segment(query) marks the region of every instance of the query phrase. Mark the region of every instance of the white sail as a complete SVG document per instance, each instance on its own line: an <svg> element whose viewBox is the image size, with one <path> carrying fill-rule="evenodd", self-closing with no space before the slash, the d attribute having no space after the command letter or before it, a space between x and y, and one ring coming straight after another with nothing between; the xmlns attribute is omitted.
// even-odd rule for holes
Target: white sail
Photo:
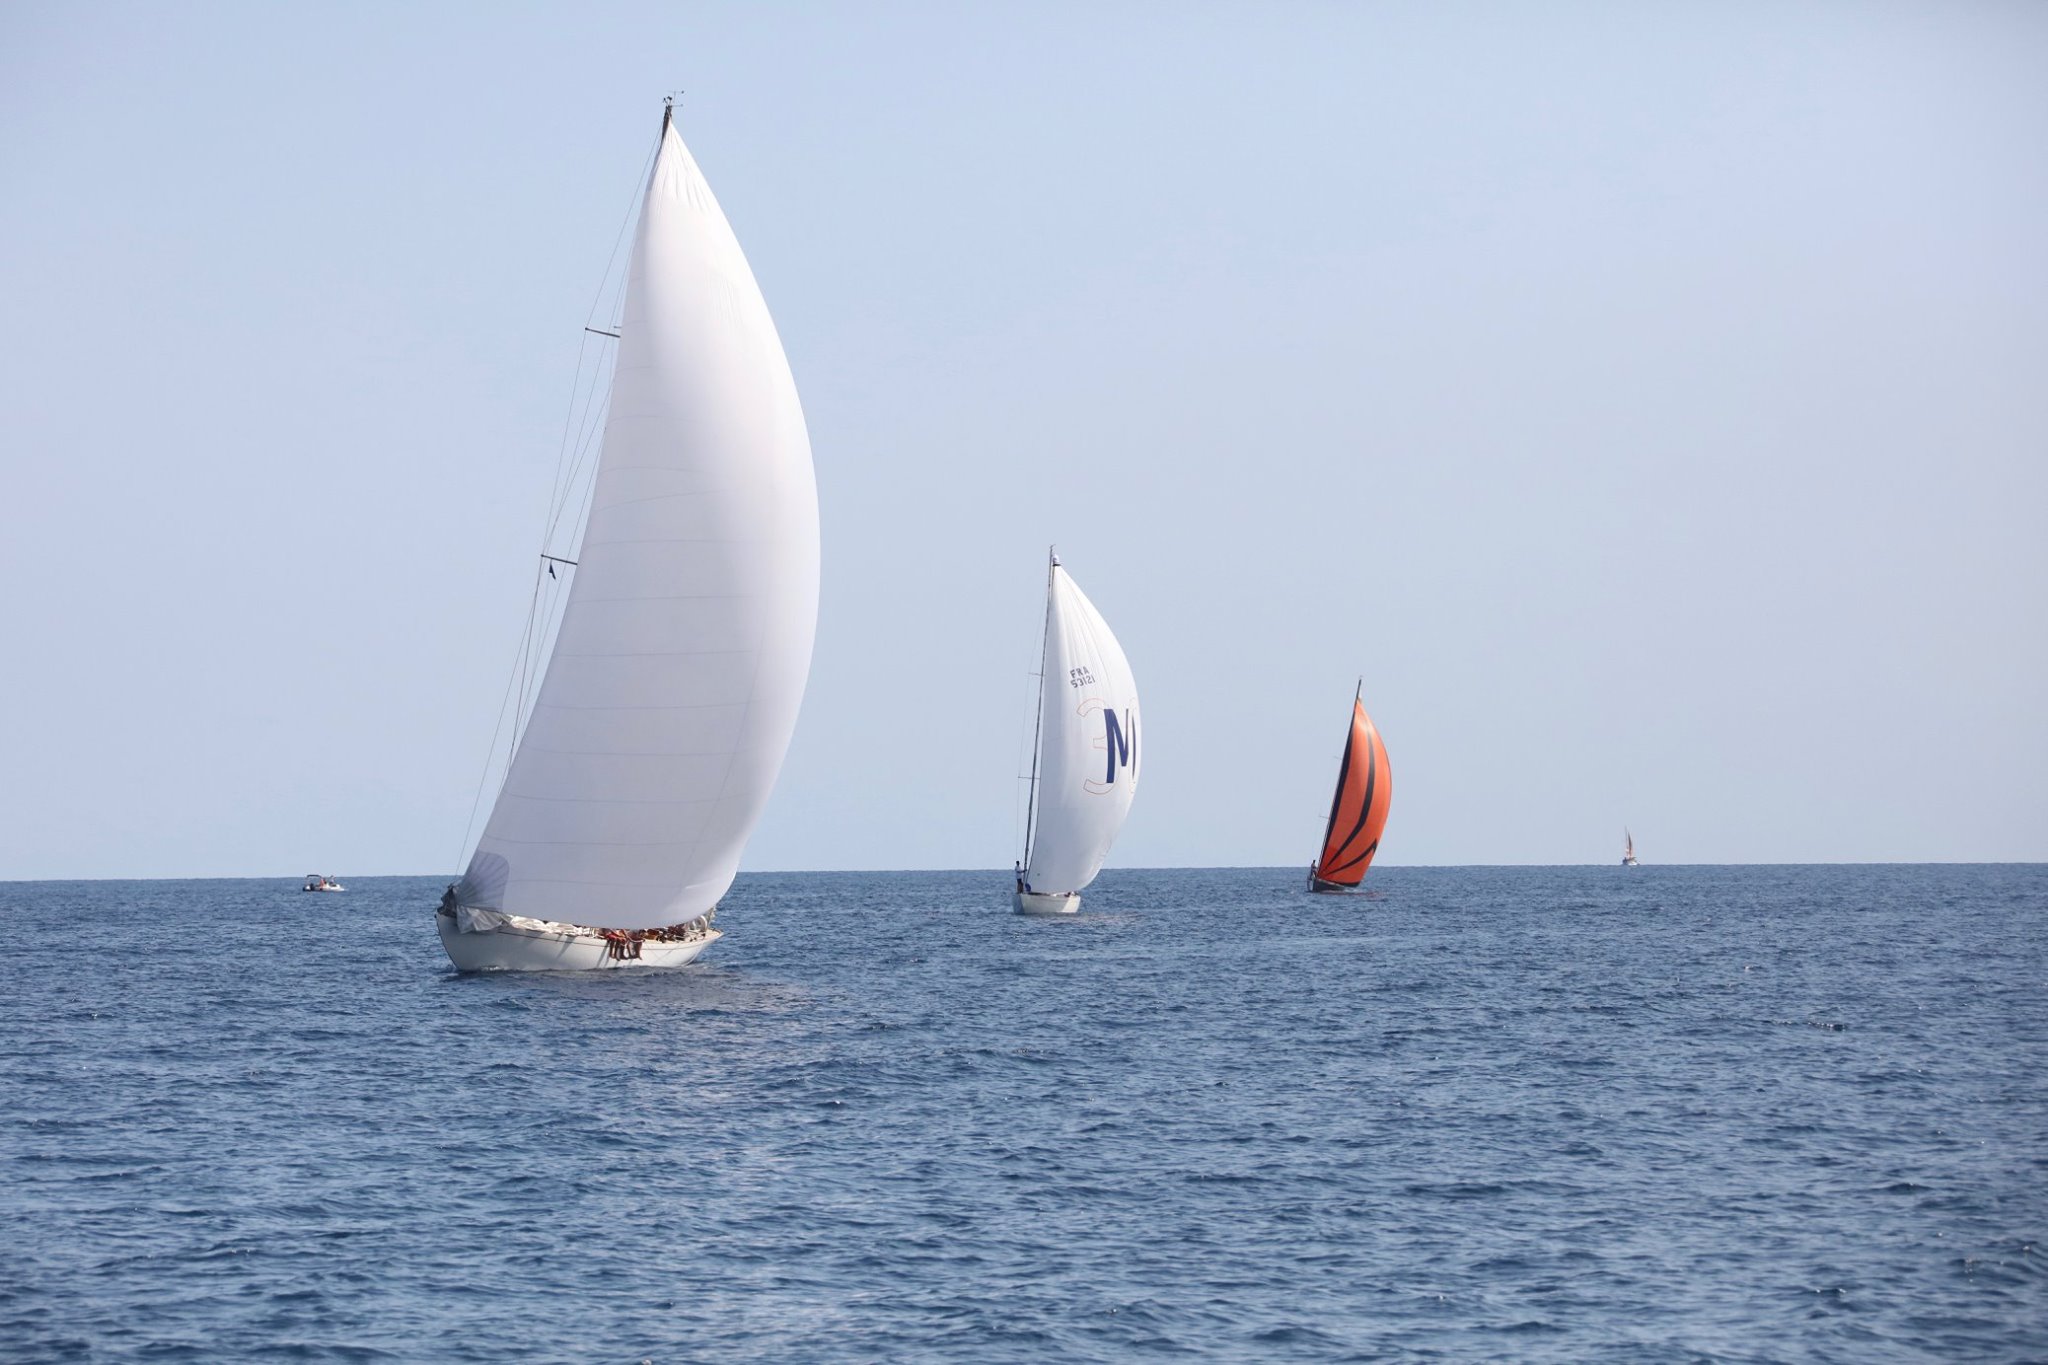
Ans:
<svg viewBox="0 0 2048 1365"><path fill-rule="evenodd" d="M1043 894L1075 893L1088 885L1098 872L1125 820L1139 777L1139 703L1129 663L1106 622L1057 561L1051 571L1043 669L1034 828L1030 840L1025 879L1030 891Z"/></svg>
<svg viewBox="0 0 2048 1365"><path fill-rule="evenodd" d="M764 807L792 735L812 653L819 585L819 534L815 481L806 426L786 358L758 286L720 207L678 134L666 122L638 223L626 290L612 397L589 515L556 642L531 717L457 897L460 903L536 919L632 930L677 924L712 909L733 881L743 847Z"/></svg>

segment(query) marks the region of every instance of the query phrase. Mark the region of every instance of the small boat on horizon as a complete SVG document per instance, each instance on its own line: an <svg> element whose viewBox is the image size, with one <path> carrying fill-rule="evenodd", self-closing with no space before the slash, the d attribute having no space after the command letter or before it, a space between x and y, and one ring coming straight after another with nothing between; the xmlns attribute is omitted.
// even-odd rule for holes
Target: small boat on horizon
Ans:
<svg viewBox="0 0 2048 1365"><path fill-rule="evenodd" d="M347 889L342 884L321 874L307 874L301 892L340 892Z"/></svg>
<svg viewBox="0 0 2048 1365"><path fill-rule="evenodd" d="M529 710L521 683L507 773L464 874L443 895L434 920L447 956L460 971L685 966L722 936L711 922L772 791L795 727L812 657L821 576L817 488L804 416L780 338L747 260L666 105L633 240L617 329L587 329L617 342L607 416L577 551L542 555L547 575L572 568L558 630ZM533 617L530 638L546 638L546 618Z"/></svg>
<svg viewBox="0 0 2048 1365"><path fill-rule="evenodd" d="M1632 867L1640 865L1633 846L1632 834L1625 828L1625 846L1621 861L1622 866Z"/></svg>
<svg viewBox="0 0 2048 1365"><path fill-rule="evenodd" d="M1068 575L1054 552L1049 551L1047 602L1034 752L1026 816L1025 851L1015 868L1015 910L1022 915L1074 914L1080 906L1080 893L1097 875L1128 813L1139 775L1139 701L1129 663L1103 617Z"/></svg>
<svg viewBox="0 0 2048 1365"><path fill-rule="evenodd" d="M1356 891L1378 849L1391 803L1391 771L1385 747L1362 702L1362 682L1360 678L1321 853L1308 872L1307 890L1316 893L1347 893Z"/></svg>

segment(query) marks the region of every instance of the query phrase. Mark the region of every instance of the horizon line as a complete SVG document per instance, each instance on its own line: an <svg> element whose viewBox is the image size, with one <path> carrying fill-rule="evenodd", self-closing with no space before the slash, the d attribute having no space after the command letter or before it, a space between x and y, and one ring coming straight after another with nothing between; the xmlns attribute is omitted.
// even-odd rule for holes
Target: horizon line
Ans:
<svg viewBox="0 0 2048 1365"><path fill-rule="evenodd" d="M1822 859L1805 861L1741 862L1672 862L1640 864L1636 870L1660 868L1917 867L2048 867L2048 859L1963 859L1873 860ZM302 881L308 874L237 873L224 875L0 877L0 886L76 882L277 881ZM879 875L942 873L983 873L1003 877L1013 876L1013 868L957 866L953 867L895 868L744 869L736 876ZM1483 862L1432 864L1378 864L1383 871L1621 867L1618 860L1595 862ZM1206 871L1303 871L1308 864L1270 864L1167 865L1102 869L1104 873ZM374 880L446 880L447 873L356 873L343 871L325 875Z"/></svg>

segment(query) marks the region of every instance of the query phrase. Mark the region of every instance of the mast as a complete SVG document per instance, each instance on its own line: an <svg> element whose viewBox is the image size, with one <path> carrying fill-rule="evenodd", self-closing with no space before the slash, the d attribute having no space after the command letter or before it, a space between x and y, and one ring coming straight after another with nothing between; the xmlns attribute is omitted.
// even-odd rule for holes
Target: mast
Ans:
<svg viewBox="0 0 2048 1365"><path fill-rule="evenodd" d="M1314 865L1320 872L1323 850L1327 849L1330 834L1334 828L1334 821L1341 802L1345 779L1348 773L1357 706L1362 698L1362 675L1356 685L1354 696L1354 711L1347 723L1347 738L1329 814L1326 820L1325 840L1319 848Z"/></svg>
<svg viewBox="0 0 2048 1365"><path fill-rule="evenodd" d="M1030 783L1028 790L1026 843L1020 869L1020 875L1029 868L1034 834L1035 800L1043 722L1043 701L1045 686L1045 663L1049 640L1054 588L1054 572L1059 566L1055 547L1049 546L1049 558L1045 617L1042 635L1038 698L1034 721L1034 734Z"/></svg>

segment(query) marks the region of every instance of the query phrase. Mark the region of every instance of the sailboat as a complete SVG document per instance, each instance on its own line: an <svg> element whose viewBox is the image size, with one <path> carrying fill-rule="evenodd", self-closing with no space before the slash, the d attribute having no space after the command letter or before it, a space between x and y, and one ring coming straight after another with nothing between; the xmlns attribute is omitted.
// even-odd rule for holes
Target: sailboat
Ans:
<svg viewBox="0 0 2048 1365"><path fill-rule="evenodd" d="M1337 894L1357 889L1378 849L1391 803L1391 773L1386 749L1362 702L1362 678L1354 697L1353 710L1321 853L1308 872L1308 891Z"/></svg>
<svg viewBox="0 0 2048 1365"><path fill-rule="evenodd" d="M1049 553L1047 599L1037 720L1023 857L1016 866L1015 909L1022 915L1072 914L1080 908L1080 893L1097 874L1126 818L1139 777L1139 702L1129 663L1106 622L1064 569L1055 553Z"/></svg>
<svg viewBox="0 0 2048 1365"><path fill-rule="evenodd" d="M1625 848L1621 861L1621 865L1631 867L1640 865L1633 847L1632 835L1625 826Z"/></svg>
<svg viewBox="0 0 2048 1365"><path fill-rule="evenodd" d="M809 668L817 615L820 547L815 479L803 412L778 334L740 246L666 107L628 264L610 403L579 553L548 564L575 566L551 655L503 785L464 875L445 892L435 918L441 940L456 968L467 970L685 965L721 936L711 921L767 800L790 742Z"/></svg>

